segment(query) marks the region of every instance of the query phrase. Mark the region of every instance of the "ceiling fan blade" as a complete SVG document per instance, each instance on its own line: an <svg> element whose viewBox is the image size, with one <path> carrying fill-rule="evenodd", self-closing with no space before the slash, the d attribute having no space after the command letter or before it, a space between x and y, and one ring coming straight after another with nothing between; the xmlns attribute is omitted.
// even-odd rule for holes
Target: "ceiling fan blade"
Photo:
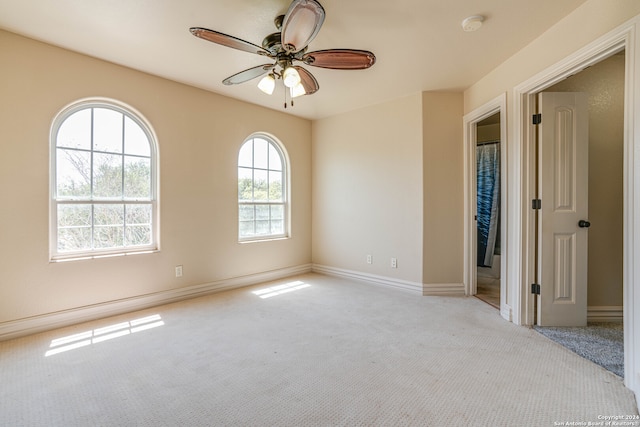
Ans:
<svg viewBox="0 0 640 427"><path fill-rule="evenodd" d="M274 64L264 64L244 70L231 76L224 79L222 83L226 85L231 85L243 83L263 75L265 74L274 68Z"/></svg>
<svg viewBox="0 0 640 427"><path fill-rule="evenodd" d="M252 53L268 56L271 54L266 50L259 46L235 37L209 29L198 27L193 27L189 29L193 35L199 38L225 46L236 49Z"/></svg>
<svg viewBox="0 0 640 427"><path fill-rule="evenodd" d="M304 49L315 37L319 31L325 19L325 12L322 6L315 0L293 0L284 18L282 25L282 44L285 50L289 52L297 52Z"/></svg>
<svg viewBox="0 0 640 427"><path fill-rule="evenodd" d="M306 64L323 68L347 70L367 69L374 65L376 61L375 55L371 52L362 50L346 49L330 49L311 52L304 55L302 59Z"/></svg>
<svg viewBox="0 0 640 427"><path fill-rule="evenodd" d="M319 90L319 85L317 81L313 75L305 69L299 66L293 66L298 71L301 80L300 83L305 90L305 95L311 95Z"/></svg>

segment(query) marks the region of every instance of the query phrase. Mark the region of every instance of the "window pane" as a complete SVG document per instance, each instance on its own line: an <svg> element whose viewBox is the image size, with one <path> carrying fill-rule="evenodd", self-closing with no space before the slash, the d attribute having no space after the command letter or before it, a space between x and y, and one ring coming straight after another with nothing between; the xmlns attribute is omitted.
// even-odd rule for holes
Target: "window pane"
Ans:
<svg viewBox="0 0 640 427"><path fill-rule="evenodd" d="M124 225L124 204L94 204L94 224L97 226L120 226Z"/></svg>
<svg viewBox="0 0 640 427"><path fill-rule="evenodd" d="M132 204L130 205L126 205L125 209L126 211L126 221L127 225L132 224L143 224L147 225L151 224L152 214L152 208L151 204Z"/></svg>
<svg viewBox="0 0 640 427"><path fill-rule="evenodd" d="M271 205L271 234L284 234L284 205Z"/></svg>
<svg viewBox="0 0 640 427"><path fill-rule="evenodd" d="M131 155L150 156L150 144L148 139L142 128L138 124L128 117L125 117L125 153Z"/></svg>
<svg viewBox="0 0 640 427"><path fill-rule="evenodd" d="M268 201L268 172L265 170L254 170L254 191L253 196L254 200L263 201Z"/></svg>
<svg viewBox="0 0 640 427"><path fill-rule="evenodd" d="M239 206L239 220L242 221L253 221L254 219L254 207L253 205L245 206L247 205L243 205Z"/></svg>
<svg viewBox="0 0 640 427"><path fill-rule="evenodd" d="M269 205L256 205L256 234L261 235L270 234Z"/></svg>
<svg viewBox="0 0 640 427"><path fill-rule="evenodd" d="M267 169L268 163L268 143L265 139L255 138L254 141L254 168Z"/></svg>
<svg viewBox="0 0 640 427"><path fill-rule="evenodd" d="M151 236L152 210L152 206L149 204L134 204L125 206L126 214L126 230L125 237L126 239L125 246L133 246L148 245L152 243Z"/></svg>
<svg viewBox="0 0 640 427"><path fill-rule="evenodd" d="M251 168L253 167L253 145L252 140L247 141L249 142L244 143L240 150L238 158L238 166L246 167Z"/></svg>
<svg viewBox="0 0 640 427"><path fill-rule="evenodd" d="M66 118L59 128L56 139L56 146L91 150L91 109L87 108L76 112Z"/></svg>
<svg viewBox="0 0 640 427"><path fill-rule="evenodd" d="M269 171L269 200L276 201L280 201L283 199L282 184L282 172Z"/></svg>
<svg viewBox="0 0 640 427"><path fill-rule="evenodd" d="M126 246L136 246L147 245L151 244L151 225L128 225L126 228Z"/></svg>
<svg viewBox="0 0 640 427"><path fill-rule="evenodd" d="M124 227L120 226L96 226L94 232L95 230L94 241L94 248L104 249L107 248L115 248L123 246L123 231Z"/></svg>
<svg viewBox="0 0 640 427"><path fill-rule="evenodd" d="M94 197L117 198L121 198L123 193L122 184L122 155L94 153Z"/></svg>
<svg viewBox="0 0 640 427"><path fill-rule="evenodd" d="M58 233L58 242L57 247L59 251L63 252L83 250L91 248L91 205L87 204L79 205L70 205L58 204L57 209Z"/></svg>
<svg viewBox="0 0 640 427"><path fill-rule="evenodd" d="M91 249L91 227L67 227L67 228L58 228L58 241L57 250L60 252L67 252Z"/></svg>
<svg viewBox="0 0 640 427"><path fill-rule="evenodd" d="M269 205L256 205L255 208L255 214L256 220L268 220L270 217L270 209Z"/></svg>
<svg viewBox="0 0 640 427"><path fill-rule="evenodd" d="M252 169L242 168L244 167L238 167L238 199L241 201L252 201L253 197L253 188Z"/></svg>
<svg viewBox="0 0 640 427"><path fill-rule="evenodd" d="M150 198L151 192L150 184L151 180L151 167L149 158L145 158L125 156L124 196L127 198Z"/></svg>
<svg viewBox="0 0 640 427"><path fill-rule="evenodd" d="M57 218L58 226L62 228L67 227L91 227L91 204L57 204Z"/></svg>
<svg viewBox="0 0 640 427"><path fill-rule="evenodd" d="M91 193L91 156L90 152L62 149L56 149L56 190L58 198L72 198L89 197Z"/></svg>
<svg viewBox="0 0 640 427"><path fill-rule="evenodd" d="M123 246L124 216L124 205L120 204L96 204L94 207L94 248L111 248Z"/></svg>
<svg viewBox="0 0 640 427"><path fill-rule="evenodd" d="M245 206L247 205L239 205L239 237L245 237L250 236L254 234L254 205Z"/></svg>
<svg viewBox="0 0 640 427"><path fill-rule="evenodd" d="M272 220L271 223L271 234L275 234L273 235L280 234L284 234L284 221L280 220Z"/></svg>
<svg viewBox="0 0 640 427"><path fill-rule="evenodd" d="M93 150L115 153L122 153L122 149L123 143L122 139L123 133L123 114L114 110L103 108L94 108L93 135Z"/></svg>
<svg viewBox="0 0 640 427"><path fill-rule="evenodd" d="M240 221L239 224L239 236L242 237L248 237L254 235L254 222L252 221Z"/></svg>
<svg viewBox="0 0 640 427"><path fill-rule="evenodd" d="M270 220L269 222L270 214L270 209L269 205L255 205L255 211L256 219L255 224L256 234L261 235L270 234Z"/></svg>
<svg viewBox="0 0 640 427"><path fill-rule="evenodd" d="M276 170L281 171L282 169L282 164L279 152L278 151L273 145L274 144L269 144L269 169L272 170Z"/></svg>
<svg viewBox="0 0 640 427"><path fill-rule="evenodd" d="M266 220L262 221L256 221L255 224L256 230L255 234L258 235L265 235L270 234L270 221Z"/></svg>
<svg viewBox="0 0 640 427"><path fill-rule="evenodd" d="M271 219L274 220L280 220L284 219L284 206L282 205L272 205L271 208Z"/></svg>

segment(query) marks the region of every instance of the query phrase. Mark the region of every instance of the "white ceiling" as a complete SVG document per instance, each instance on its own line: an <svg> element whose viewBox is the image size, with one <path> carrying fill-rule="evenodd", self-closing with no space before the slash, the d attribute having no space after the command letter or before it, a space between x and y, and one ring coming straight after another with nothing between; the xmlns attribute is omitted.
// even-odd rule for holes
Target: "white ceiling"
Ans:
<svg viewBox="0 0 640 427"><path fill-rule="evenodd" d="M369 70L330 70L307 66L321 85L316 94L296 99L295 106L287 108L288 113L312 119L325 117L423 91L448 91L465 89L534 39L586 0L395 0L387 2L372 0L320 0L326 12L326 19L319 34L309 47L309 51L332 48L369 49L377 55L377 63ZM220 81L237 72L267 62L263 57L206 42L191 35L187 28L194 26L209 28L260 45L264 36L276 31L273 20L277 15L285 13L291 0L0 0L0 28L132 68L273 109L283 110L284 92L281 87L270 97L256 88L257 80L234 86L224 86ZM483 27L475 33L465 33L460 26L464 18L478 13L486 17Z"/></svg>

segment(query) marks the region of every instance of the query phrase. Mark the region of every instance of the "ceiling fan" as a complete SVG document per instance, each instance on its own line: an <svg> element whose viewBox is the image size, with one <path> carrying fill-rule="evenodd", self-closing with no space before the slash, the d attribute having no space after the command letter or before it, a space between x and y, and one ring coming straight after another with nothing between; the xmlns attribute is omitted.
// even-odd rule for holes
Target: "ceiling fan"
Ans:
<svg viewBox="0 0 640 427"><path fill-rule="evenodd" d="M308 45L318 33L325 19L325 10L317 0L293 0L286 13L275 18L274 23L279 32L267 35L259 46L236 37L201 27L191 27L190 32L196 37L225 46L271 58L273 62L246 69L222 80L224 85L240 84L264 75L257 86L269 96L273 93L277 79L281 79L291 98L312 94L319 90L319 84L313 75L301 66L293 64L297 61L307 65L323 68L343 70L355 70L366 69L374 65L376 58L373 53L365 50L347 49L332 49L307 52ZM287 107L285 90L285 108Z"/></svg>

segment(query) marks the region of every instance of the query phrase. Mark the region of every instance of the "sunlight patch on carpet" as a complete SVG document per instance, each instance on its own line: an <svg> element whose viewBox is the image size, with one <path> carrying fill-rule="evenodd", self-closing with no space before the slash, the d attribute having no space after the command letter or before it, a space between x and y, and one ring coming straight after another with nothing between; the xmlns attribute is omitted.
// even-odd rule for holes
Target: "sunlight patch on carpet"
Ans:
<svg viewBox="0 0 640 427"><path fill-rule="evenodd" d="M159 314L155 314L141 318L115 324L55 339L51 341L49 350L45 353L46 357L80 348L94 344L117 338L164 325L164 322Z"/></svg>
<svg viewBox="0 0 640 427"><path fill-rule="evenodd" d="M290 292L299 290L305 288L310 287L310 285L298 280L280 285L270 287L254 291L252 293L264 299Z"/></svg>

